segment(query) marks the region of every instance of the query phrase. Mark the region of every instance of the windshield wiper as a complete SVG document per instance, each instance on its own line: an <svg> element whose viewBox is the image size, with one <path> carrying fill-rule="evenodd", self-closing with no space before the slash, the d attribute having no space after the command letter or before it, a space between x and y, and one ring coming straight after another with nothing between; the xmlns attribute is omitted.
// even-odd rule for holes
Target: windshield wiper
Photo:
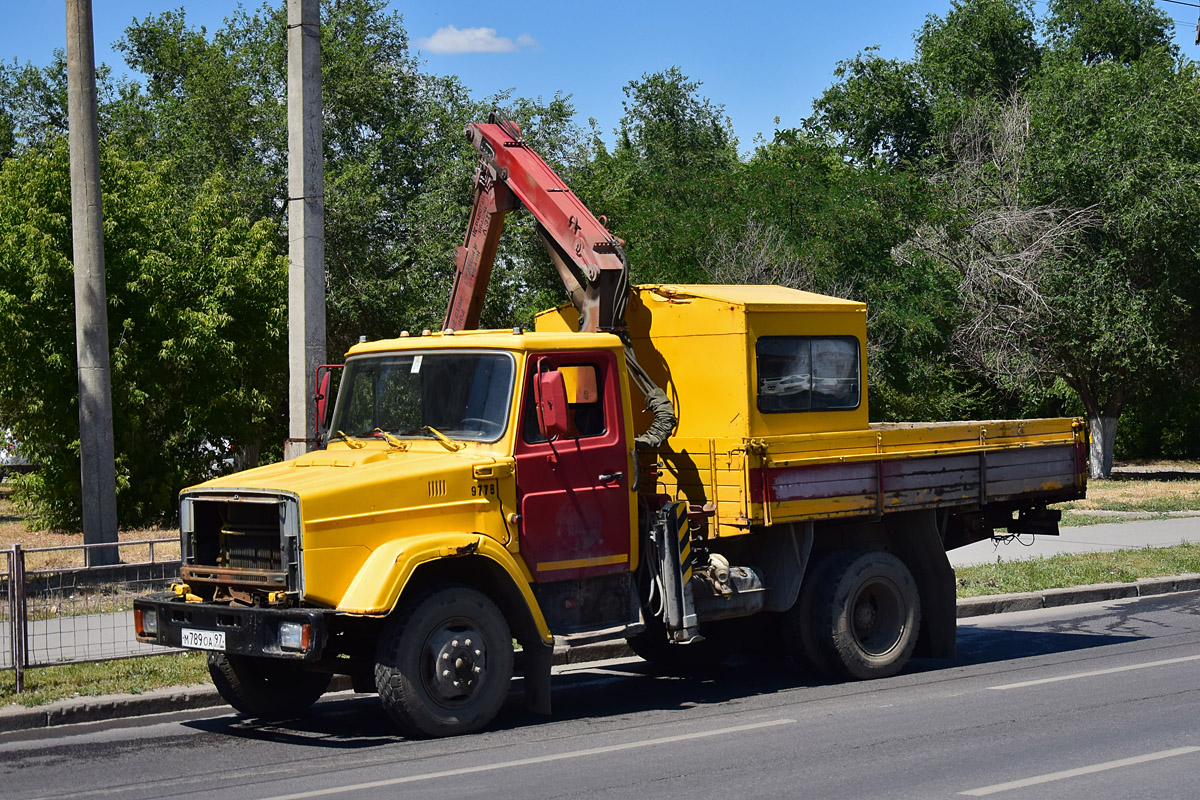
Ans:
<svg viewBox="0 0 1200 800"><path fill-rule="evenodd" d="M424 425L420 430L430 432L442 444L452 451L457 451L466 447L465 443L456 441L430 425Z"/></svg>
<svg viewBox="0 0 1200 800"><path fill-rule="evenodd" d="M353 449L357 449L365 447L365 443L359 441L340 430L335 431L335 436L331 437L330 441L343 440Z"/></svg>
<svg viewBox="0 0 1200 800"><path fill-rule="evenodd" d="M388 445L402 451L407 451L410 445L409 443L400 440L380 428L375 428L373 432L377 434L385 440Z"/></svg>

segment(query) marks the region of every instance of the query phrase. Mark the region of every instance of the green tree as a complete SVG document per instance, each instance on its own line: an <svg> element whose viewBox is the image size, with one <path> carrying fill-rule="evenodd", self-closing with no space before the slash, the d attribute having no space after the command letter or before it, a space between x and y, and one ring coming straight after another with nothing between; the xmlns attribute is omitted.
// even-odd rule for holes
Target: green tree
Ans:
<svg viewBox="0 0 1200 800"><path fill-rule="evenodd" d="M1168 17L1145 0L1053 1L1043 22L1049 39L1039 46L1031 3L1020 0L958 0L944 17L931 15L916 36L917 54L913 62L884 62L867 53L844 65L838 80L818 102L809 130L832 138L860 169L883 166L925 177L931 189L925 217L895 254L902 262L900 273L915 280L913 291L898 281L890 302L914 322L923 319L921 303L904 303L917 290L954 301L930 304L954 354L932 374L973 373L981 391L991 387L1042 412L1060 413L1065 404L1084 409L1092 426L1094 474L1107 474L1112 462L1117 420L1127 403L1151 403L1146 389L1168 378L1186 387L1195 385L1196 285L1191 259L1197 236L1197 82L1192 62L1176 62ZM1079 399L1071 402L1060 390L1067 385Z"/></svg>
<svg viewBox="0 0 1200 800"><path fill-rule="evenodd" d="M108 257L121 514L124 523L171 516L178 488L221 467L232 445L236 465L254 464L259 452L277 455L284 398L278 392L286 362L280 339L286 306L278 266L286 263L286 17L282 1L248 12L240 9L215 33L189 26L182 10L150 16L131 25L119 47L144 81L114 83L101 71L101 126L104 143ZM547 102L501 95L477 102L455 78L426 75L410 52L402 20L375 0L348 0L323 7L323 40L329 353L334 358L361 334L376 338L440 324L458 243L466 226L476 154L461 136L464 123L483 119L494 104L521 123L538 150L562 161L581 160L569 101L559 95ZM65 75L60 57L49 67L0 67L0 134L11 169L6 251L15 298L48 281L15 265L39 263L38 247L61 247L50 271L68 288L45 312L61 313L69 291L69 231L47 232L51 212L22 216L24 197L40 199L44 209L65 198L66 179L54 157L65 129ZM77 502L77 462L65 438L74 417L72 383L36 392L46 423L36 422L37 407L15 400L0 411L45 467L23 490L43 520L70 526ZM507 324L531 316L530 300L549 285L535 267L541 245L520 235L531 223L518 217L487 308L486 322ZM0 310L11 333L29 320L15 301ZM68 338L46 351L71 355ZM59 197L48 194L54 176L62 178ZM174 466L163 466L166 452L174 453ZM36 379L24 373L17 386Z"/></svg>
<svg viewBox="0 0 1200 800"><path fill-rule="evenodd" d="M103 149L102 167L119 515L122 525L158 522L171 518L178 489L210 475L229 456L252 463L262 442L280 442L285 330L286 260L278 255L279 230L266 222L255 223L228 208L229 182L218 174L206 181L185 205L160 170ZM67 528L78 527L80 495L75 374L68 152L64 136L9 159L0 168L0 341L5 342L5 357L0 360L0 415L40 470L21 479L18 498L42 525Z"/></svg>
<svg viewBox="0 0 1200 800"><path fill-rule="evenodd" d="M1173 22L1167 13L1160 9L1150 0L1050 0L1045 25L1051 47L1054 52L1088 64L1109 60L1128 64L1156 50L1177 54L1177 49L1171 41Z"/></svg>
<svg viewBox="0 0 1200 800"><path fill-rule="evenodd" d="M813 137L831 140L856 169L847 173L846 190L819 224L843 244L825 255L851 276L853 289L841 292L868 302L872 409L874 419L958 418L1016 412L1019 396L995 383L995 376L976 370L953 346L960 317L959 278L946 261L910 258L901 247L899 264L892 251L924 230L953 224L959 213L941 175L955 168L954 131L965 112L976 100L1005 98L1035 74L1041 60L1031 3L1014 0L961 0L943 16L930 15L915 36L917 57L910 61L883 59L870 48L838 66L835 83L818 98L805 128Z"/></svg>
<svg viewBox="0 0 1200 800"><path fill-rule="evenodd" d="M1035 38L1035 25L1032 0L952 0L951 8L944 18L929 14L921 30L915 36L918 71L938 104L946 110L952 110L958 101L976 98L1005 99L1037 68L1041 53Z"/></svg>
<svg viewBox="0 0 1200 800"><path fill-rule="evenodd" d="M398 241L412 222L405 213L422 183L422 139L449 133L425 129L425 80L408 50L407 37L398 15L384 13L383 4L364 0L323 6L322 39L326 200L327 305L332 353L340 351L361 334L385 336L407 309L396 291ZM146 76L145 87L125 104L128 125L117 135L154 159L169 160L179 186L199 186L215 166L236 178L230 200L252 218L282 222L286 206L286 9L280 2L250 13L240 9L214 34L188 26L183 10L153 15L131 25L119 46L130 65Z"/></svg>
<svg viewBox="0 0 1200 800"><path fill-rule="evenodd" d="M911 236L915 228L930 212L928 187L922 176L915 171L847 162L839 148L803 130L778 131L772 141L757 148L743 168L736 191L730 195L731 215L748 221L744 228L720 235L705 263L718 282L773 283L859 300L868 303L868 361L872 418L876 420L963 418L977 411L981 398L963 371L954 364L948 347L956 308L955 284L946 272L933 268L920 271L896 263L890 251Z"/></svg>
<svg viewBox="0 0 1200 800"><path fill-rule="evenodd" d="M953 339L957 352L981 374L1014 391L1043 392L1060 380L1075 391L1089 419L1092 475L1105 478L1111 470L1119 418L1128 403L1147 399L1146 390L1168 379L1180 386L1196 383L1187 355L1196 341L1194 258L1200 239L1200 103L1193 67L1180 67L1165 50L1128 64L1110 60L1093 64L1067 59L1048 60L1032 83L1029 101L979 102L950 139L951 166L937 173L948 214L921 230L898 251L909 265L936 264L956 274L962 317Z"/></svg>
<svg viewBox="0 0 1200 800"><path fill-rule="evenodd" d="M1111 464L1118 420L1125 405L1166 372L1182 384L1197 380L1189 354L1196 341L1195 306L1200 297L1196 284L1194 255L1200 245L1200 86L1194 62L1178 63L1167 49L1157 49L1128 64L1113 59L1099 62L1062 61L1044 71L1031 98L1030 171L1031 191L1044 203L1056 198L1075 207L1096 207L1101 219L1070 263L1070 274L1059 293L1067 309L1055 331L1063 365L1063 378L1078 392L1088 412L1095 448L1093 469L1107 476Z"/></svg>
<svg viewBox="0 0 1200 800"><path fill-rule="evenodd" d="M873 46L836 66L834 83L814 101L814 113L805 125L815 135L831 136L857 164L868 166L880 165L918 169L938 154L938 142L956 126L965 103L975 98L1004 99L1036 71L1042 54L1035 37L1036 25L1030 0L954 0L946 16L929 15L915 36L916 58L911 61L881 58Z"/></svg>
<svg viewBox="0 0 1200 800"><path fill-rule="evenodd" d="M456 77L426 74L411 51L401 15L387 12L383 0L346 0L322 6L322 39L326 224L327 310L331 358L363 335L373 338L395 335L400 329L438 326L454 267L453 255L465 229L476 155L461 137L465 123L483 120L494 105L524 124L527 135L543 153L568 155L575 131L569 123L573 110L565 97L544 101L501 95L474 101ZM198 185L216 164L236 179L231 200L253 219L283 220L286 196L286 12L279 1L250 13L239 10L214 35L188 26L182 11L151 16L131 26L120 46L131 66L146 75L145 89L127 96L122 106L125 124L116 135L174 163L179 186ZM522 297L530 249L517 237L516 256L500 265L485 313L486 321L509 324L513 314L524 314ZM514 220L514 235L524 229L519 217Z"/></svg>
<svg viewBox="0 0 1200 800"><path fill-rule="evenodd" d="M56 50L48 66L39 67L31 63L0 62L0 161L31 148L44 147L60 135L67 134L67 83L65 59L62 50ZM100 129L103 136L111 130L113 123L111 111L120 96L131 89L127 80L114 80L110 68L102 63L97 68L96 80L100 109Z"/></svg>
<svg viewBox="0 0 1200 800"><path fill-rule="evenodd" d="M840 62L834 72L836 82L814 101L814 114L805 122L807 130L818 136L831 136L858 165L868 167L880 164L893 167L917 164L928 155L932 124L930 99L914 63L882 58L869 48L852 59Z"/></svg>
<svg viewBox="0 0 1200 800"><path fill-rule="evenodd" d="M699 94L700 84L689 79L676 67L629 82L625 87L624 115L616 132L617 141L611 153L593 131L594 154L586 170L578 171L569 176L577 191L594 212L608 215L610 230L627 241L627 249L635 282L694 282L703 279L700 265L714 235L714 227L730 222L725 199L739 167L738 144L723 108Z"/></svg>

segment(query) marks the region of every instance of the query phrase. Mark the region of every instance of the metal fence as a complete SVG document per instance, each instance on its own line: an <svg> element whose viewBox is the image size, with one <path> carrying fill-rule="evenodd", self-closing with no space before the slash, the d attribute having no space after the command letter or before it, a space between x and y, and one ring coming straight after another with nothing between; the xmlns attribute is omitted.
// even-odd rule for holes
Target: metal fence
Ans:
<svg viewBox="0 0 1200 800"><path fill-rule="evenodd" d="M26 549L14 544L0 562L0 595L8 600L0 610L0 668L14 670L17 692L24 690L24 673L28 668L124 658L172 652L163 648L137 642L133 630L132 600L141 594L166 588L179 574L179 538L128 541L101 545L76 545ZM109 566L92 565L101 548L116 548L119 563Z"/></svg>

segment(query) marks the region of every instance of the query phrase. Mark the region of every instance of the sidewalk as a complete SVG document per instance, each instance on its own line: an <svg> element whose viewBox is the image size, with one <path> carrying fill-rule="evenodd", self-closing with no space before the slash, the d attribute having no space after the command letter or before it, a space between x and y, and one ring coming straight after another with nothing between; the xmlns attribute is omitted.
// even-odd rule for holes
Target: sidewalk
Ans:
<svg viewBox="0 0 1200 800"><path fill-rule="evenodd" d="M1009 540L985 540L949 552L951 565L957 567L993 563L999 558L1005 562L1064 554L1110 551L1151 547L1163 547L1200 542L1200 516L1118 522L1087 526L1061 528L1060 536L1021 535Z"/></svg>

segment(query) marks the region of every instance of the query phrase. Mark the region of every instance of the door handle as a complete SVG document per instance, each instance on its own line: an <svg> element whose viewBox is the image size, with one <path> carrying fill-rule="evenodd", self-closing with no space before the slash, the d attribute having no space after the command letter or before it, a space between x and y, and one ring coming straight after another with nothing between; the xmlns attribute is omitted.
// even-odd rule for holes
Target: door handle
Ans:
<svg viewBox="0 0 1200 800"><path fill-rule="evenodd" d="M599 483L606 484L604 483L620 482L624 477L624 472L616 472L614 473L607 473L599 475L598 478Z"/></svg>

